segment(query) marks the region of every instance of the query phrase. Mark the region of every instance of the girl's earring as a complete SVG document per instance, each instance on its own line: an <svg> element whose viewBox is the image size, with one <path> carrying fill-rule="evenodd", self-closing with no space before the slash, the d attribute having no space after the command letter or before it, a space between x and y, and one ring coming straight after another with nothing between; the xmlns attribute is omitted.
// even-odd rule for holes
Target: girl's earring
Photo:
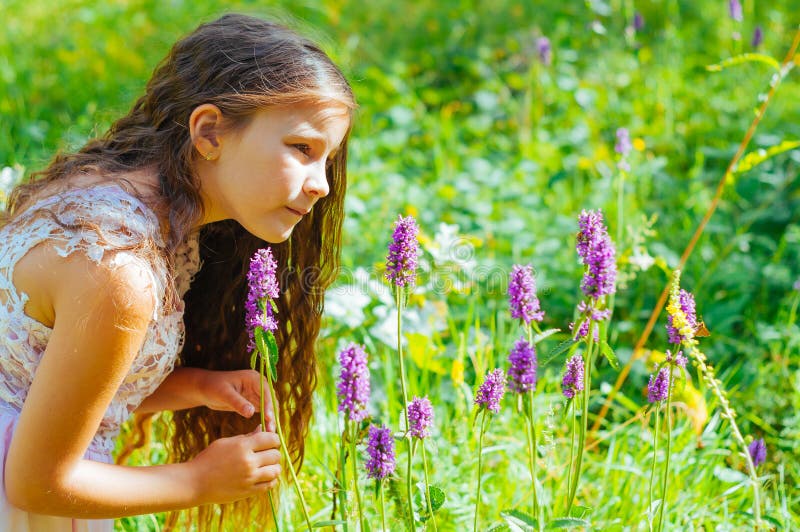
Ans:
<svg viewBox="0 0 800 532"><path fill-rule="evenodd" d="M214 155L210 152L204 155L205 160L209 161L212 160L213 156Z"/></svg>

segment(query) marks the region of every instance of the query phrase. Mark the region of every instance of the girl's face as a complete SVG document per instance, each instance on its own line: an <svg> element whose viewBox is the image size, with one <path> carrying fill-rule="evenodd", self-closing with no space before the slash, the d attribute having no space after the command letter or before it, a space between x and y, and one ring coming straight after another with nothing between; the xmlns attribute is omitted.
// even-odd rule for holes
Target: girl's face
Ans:
<svg viewBox="0 0 800 532"><path fill-rule="evenodd" d="M313 207L315 203L330 192L325 170L345 139L350 121L349 111L345 106L314 104L270 108L259 111L244 129L217 137L219 146L211 161L199 160L198 172L202 182L201 191L206 209L205 223L233 218L254 235L273 244L287 240L295 226Z"/></svg>

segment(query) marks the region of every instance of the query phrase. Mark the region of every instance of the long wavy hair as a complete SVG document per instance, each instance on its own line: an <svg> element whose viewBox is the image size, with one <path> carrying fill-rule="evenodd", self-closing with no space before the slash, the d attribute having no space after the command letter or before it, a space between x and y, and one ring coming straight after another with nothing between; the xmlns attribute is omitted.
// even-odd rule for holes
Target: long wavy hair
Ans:
<svg viewBox="0 0 800 532"><path fill-rule="evenodd" d="M343 74L317 45L282 25L239 14L229 14L199 27L176 43L156 68L144 92L127 115L115 122L103 136L90 141L76 153L58 154L45 170L32 175L29 182L19 185L9 197L6 219L13 217L52 182L88 172L110 179L145 167L157 171L160 186L153 207L169 221L164 258L171 267L176 250L202 220L201 184L193 168L199 154L193 148L188 125L191 112L200 104L211 103L220 109L228 128L234 132L245 127L258 110L269 107L311 103L344 106L352 111L356 106L353 93ZM319 331L325 291L338 273L345 188L348 131L343 144L326 172L330 190L298 224L287 242L270 244L278 262L281 296L277 303L281 320L276 336L281 352L276 389L279 416L287 436L291 458L298 468L302 466L305 440L312 411L312 395L318 379L314 345ZM253 251L268 244L230 220L203 225L199 234L202 265L184 299L185 342L178 365L216 370L248 369L249 365L243 305L247 290L245 274ZM253 431L259 420L201 407L173 412L167 447L172 461L187 461L216 439ZM202 530L221 528L249 529L255 515L263 524L270 514L262 496L229 505L199 507L186 516ZM140 446L150 425L150 416L138 416L130 447ZM181 513L171 513L166 522L172 527L181 520Z"/></svg>

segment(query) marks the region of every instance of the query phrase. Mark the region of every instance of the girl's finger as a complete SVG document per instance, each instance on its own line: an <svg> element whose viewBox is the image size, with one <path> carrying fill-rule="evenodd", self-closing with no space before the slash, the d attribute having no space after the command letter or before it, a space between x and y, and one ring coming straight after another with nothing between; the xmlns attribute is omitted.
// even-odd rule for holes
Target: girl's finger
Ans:
<svg viewBox="0 0 800 532"><path fill-rule="evenodd" d="M259 467L265 467L280 464L281 457L281 453L279 449L271 449L264 451L258 451L256 454L258 461Z"/></svg>
<svg viewBox="0 0 800 532"><path fill-rule="evenodd" d="M256 412L256 407L248 400L233 389L229 389L225 395L225 400L230 408L244 417L249 418Z"/></svg>
<svg viewBox="0 0 800 532"><path fill-rule="evenodd" d="M278 449L280 446L280 441L278 435L273 432L264 432L258 430L248 436L252 441L251 445L252 445L251 449L255 452L264 451L271 449Z"/></svg>

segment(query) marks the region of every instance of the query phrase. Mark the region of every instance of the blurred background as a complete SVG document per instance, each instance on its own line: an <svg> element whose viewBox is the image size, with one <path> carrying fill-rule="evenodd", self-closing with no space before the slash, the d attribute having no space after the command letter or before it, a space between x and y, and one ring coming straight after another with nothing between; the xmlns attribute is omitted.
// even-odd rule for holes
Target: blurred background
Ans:
<svg viewBox="0 0 800 532"><path fill-rule="evenodd" d="M5 189L26 174L42 168L56 151L76 149L127 111L172 43L204 21L234 10L281 20L322 43L352 83L359 105L351 145L342 276L326 302L327 318L321 345L319 436L327 423L335 425L335 351L351 340L365 343L374 357L374 388L392 398L393 374L388 360L395 340L393 302L381 274L392 223L399 214L415 214L422 228L422 276L410 305L406 338L418 377L411 390L437 389L439 406L451 416L467 416L468 392L485 369L501 364L516 333L507 315L506 276L514 262L534 265L547 327L562 329L539 348L543 354L568 337L582 274L573 245L580 210L602 208L618 250L620 277L610 341L623 365L631 359L634 345L691 236L709 206L717 186L772 82L780 85L745 153L755 153L726 183L721 202L684 269L682 285L693 292L711 337L702 344L730 394L746 433L765 437L773 459L771 472L795 490L784 501L786 513L799 514L800 330L796 323L800 271L800 78L796 68L781 80L768 60L735 62L715 71L706 68L745 53L760 53L782 63L800 23L796 0L743 1L739 17L724 0L510 2L454 0L423 2L144 0L1 0L0 11L0 180ZM642 391L653 362L666 347L663 315L645 347L654 352L635 363L607 419L624 421L646 402ZM617 128L629 130L632 148L622 165L628 167L620 197L620 156L615 150ZM546 390L557 391L558 364L540 369ZM600 364L600 391L607 394L618 373ZM710 417L688 413L700 438Z"/></svg>

